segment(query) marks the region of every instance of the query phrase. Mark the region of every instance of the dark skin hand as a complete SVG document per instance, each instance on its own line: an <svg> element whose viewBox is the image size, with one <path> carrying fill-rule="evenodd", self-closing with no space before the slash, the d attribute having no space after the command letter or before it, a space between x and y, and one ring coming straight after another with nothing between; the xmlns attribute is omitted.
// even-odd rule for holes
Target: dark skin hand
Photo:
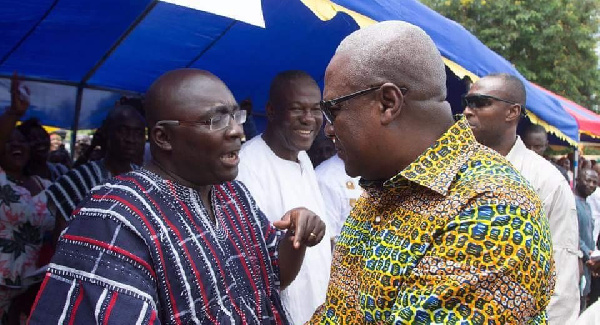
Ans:
<svg viewBox="0 0 600 325"><path fill-rule="evenodd" d="M20 87L20 79L15 71L12 77L10 90L11 96L11 106L2 114L0 114L0 153L4 152L4 145L8 140L17 122L26 112L30 104L29 95L30 91L26 86L21 88L25 91L23 95L19 89Z"/></svg>
<svg viewBox="0 0 600 325"><path fill-rule="evenodd" d="M281 220L273 222L273 225L279 229L287 231L279 246L280 277L281 285L281 289L285 289L295 278L299 271L303 261L306 247L311 247L316 245L324 238L326 226L324 222L315 214L311 211L305 208L296 208L289 211L283 216Z"/></svg>

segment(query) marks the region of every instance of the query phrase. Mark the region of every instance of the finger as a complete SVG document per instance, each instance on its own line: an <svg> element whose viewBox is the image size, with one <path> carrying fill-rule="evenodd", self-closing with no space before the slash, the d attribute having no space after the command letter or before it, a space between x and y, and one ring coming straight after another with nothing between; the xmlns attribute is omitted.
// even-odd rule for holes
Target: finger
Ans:
<svg viewBox="0 0 600 325"><path fill-rule="evenodd" d="M278 220L273 222L273 226L281 230L289 229L291 224L291 220L287 219L289 220Z"/></svg>
<svg viewBox="0 0 600 325"><path fill-rule="evenodd" d="M325 230L325 226L323 222L319 220L316 227L314 227L310 233L309 232L309 246L313 246L321 242L321 241L325 235L326 231ZM314 234L314 236L311 236L310 234Z"/></svg>
<svg viewBox="0 0 600 325"><path fill-rule="evenodd" d="M294 246L297 249L299 249L302 243L307 241L309 235L306 230L309 217L305 214L300 211L298 211L296 215L295 239Z"/></svg>
<svg viewBox="0 0 600 325"><path fill-rule="evenodd" d="M323 225L319 231L319 233L317 235L317 240L318 238L317 242L320 242L324 237L326 233L326 228L323 222L322 221Z"/></svg>
<svg viewBox="0 0 600 325"><path fill-rule="evenodd" d="M19 80L18 81L18 76L16 71L14 71L11 78L11 92L12 94L16 94L18 90Z"/></svg>

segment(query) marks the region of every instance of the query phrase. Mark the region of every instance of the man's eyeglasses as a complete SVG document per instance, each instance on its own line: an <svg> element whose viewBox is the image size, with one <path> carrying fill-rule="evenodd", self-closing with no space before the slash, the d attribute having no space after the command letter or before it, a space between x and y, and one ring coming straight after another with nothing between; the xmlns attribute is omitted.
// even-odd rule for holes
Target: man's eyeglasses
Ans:
<svg viewBox="0 0 600 325"><path fill-rule="evenodd" d="M191 121L169 120L162 120L157 122L154 126L167 125L186 125L193 126L198 125L207 130L212 131L216 131L221 130L229 126L232 119L238 124L242 124L245 123L247 115L246 110L238 110L232 113L225 113L221 115L216 116L210 119L202 121Z"/></svg>
<svg viewBox="0 0 600 325"><path fill-rule="evenodd" d="M326 100L320 100L320 107L323 114L328 123L333 124L334 121L337 115L337 110L333 108L341 103L366 94L375 90L379 89L382 85L378 85L380 86L375 86L352 93L348 95L343 96L333 99L325 101ZM404 87L399 88L404 95L408 90L408 89Z"/></svg>
<svg viewBox="0 0 600 325"><path fill-rule="evenodd" d="M463 108L468 107L472 109L477 109L485 107L491 105L491 101L494 100L504 102L513 105L519 105L523 110L523 105L515 102L499 98L493 96L478 94L473 95L463 95L462 100Z"/></svg>

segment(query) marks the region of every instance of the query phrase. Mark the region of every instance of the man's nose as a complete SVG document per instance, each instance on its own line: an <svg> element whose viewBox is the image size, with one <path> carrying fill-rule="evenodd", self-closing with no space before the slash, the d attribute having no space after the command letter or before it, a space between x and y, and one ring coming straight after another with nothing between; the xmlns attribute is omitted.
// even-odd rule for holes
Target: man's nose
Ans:
<svg viewBox="0 0 600 325"><path fill-rule="evenodd" d="M333 139L335 136L335 130L333 125L327 121L325 123L324 129L324 133L328 138Z"/></svg>

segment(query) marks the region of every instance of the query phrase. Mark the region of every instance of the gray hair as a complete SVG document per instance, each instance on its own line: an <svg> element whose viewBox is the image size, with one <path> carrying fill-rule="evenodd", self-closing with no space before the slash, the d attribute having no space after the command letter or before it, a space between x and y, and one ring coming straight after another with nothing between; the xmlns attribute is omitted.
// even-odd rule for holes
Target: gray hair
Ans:
<svg viewBox="0 0 600 325"><path fill-rule="evenodd" d="M421 28L403 21L385 21L361 29L352 33L341 42L336 51L336 56L343 56L347 61L349 79L364 86L376 83L391 82L400 87L407 87L412 98L425 100L434 98L445 101L446 95L446 76L445 67L440 53L433 41Z"/></svg>

